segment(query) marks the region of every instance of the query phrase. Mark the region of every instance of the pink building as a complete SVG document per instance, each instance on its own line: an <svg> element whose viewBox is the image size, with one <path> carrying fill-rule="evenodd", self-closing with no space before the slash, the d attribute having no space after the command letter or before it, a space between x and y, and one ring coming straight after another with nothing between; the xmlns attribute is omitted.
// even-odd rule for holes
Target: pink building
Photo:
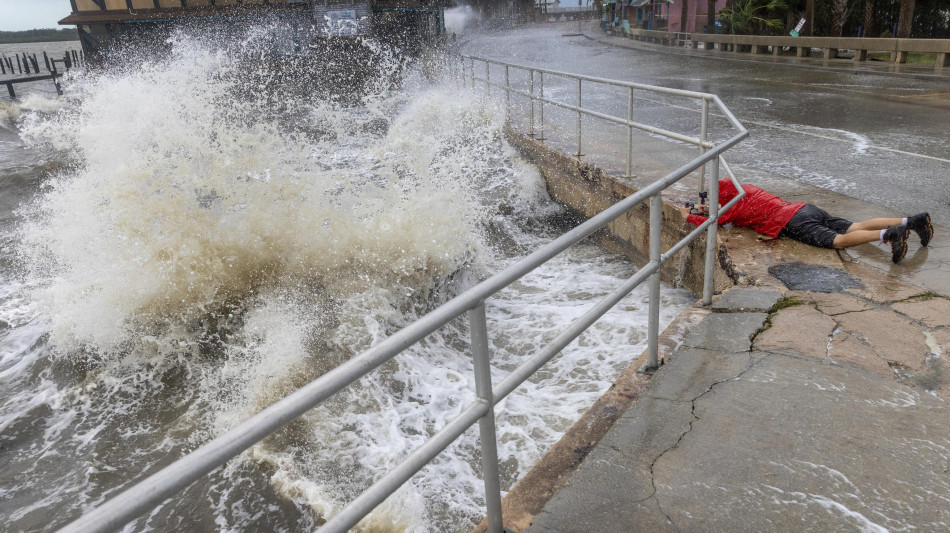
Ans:
<svg viewBox="0 0 950 533"><path fill-rule="evenodd" d="M605 2L606 20L627 21L628 27L656 30L679 32L703 32L707 22L708 0L607 0ZM715 8L716 12L725 7L727 0L716 0ZM685 1L689 12L683 25L682 7L684 1Z"/></svg>
<svg viewBox="0 0 950 533"><path fill-rule="evenodd" d="M703 32L705 26L707 22L708 4L708 0L675 0L668 6L668 10L664 10L668 15L668 31L693 33L696 32ZM684 1L686 2L688 11L685 28L682 19L682 7ZM726 0L717 0L715 4L715 12L718 13L718 11L726 6Z"/></svg>

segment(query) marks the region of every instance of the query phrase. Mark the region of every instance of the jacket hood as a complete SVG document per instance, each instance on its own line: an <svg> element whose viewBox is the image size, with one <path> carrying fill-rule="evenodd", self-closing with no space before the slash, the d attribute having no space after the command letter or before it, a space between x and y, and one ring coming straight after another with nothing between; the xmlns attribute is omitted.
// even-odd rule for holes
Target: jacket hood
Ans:
<svg viewBox="0 0 950 533"><path fill-rule="evenodd" d="M731 179L726 178L719 181L719 192L720 204L723 205L727 203L737 196L738 192Z"/></svg>

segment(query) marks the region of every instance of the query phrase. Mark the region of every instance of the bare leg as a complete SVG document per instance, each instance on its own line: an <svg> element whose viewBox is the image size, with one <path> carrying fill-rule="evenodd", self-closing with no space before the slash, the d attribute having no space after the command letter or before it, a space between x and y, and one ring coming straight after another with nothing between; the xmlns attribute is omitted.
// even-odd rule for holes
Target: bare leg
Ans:
<svg viewBox="0 0 950 533"><path fill-rule="evenodd" d="M847 234L854 232L868 230L878 230L886 229L892 226L896 226L902 224L902 218L874 218L866 221L853 223L847 230ZM872 242L870 241L862 241L865 242Z"/></svg>
<svg viewBox="0 0 950 533"><path fill-rule="evenodd" d="M859 224L853 224L848 230L847 234L839 234L834 240L832 246L837 249L848 248L862 244L880 241L880 230L890 226L884 226L877 229L853 229ZM896 226L900 224L901 219L872 219L875 220L897 220Z"/></svg>

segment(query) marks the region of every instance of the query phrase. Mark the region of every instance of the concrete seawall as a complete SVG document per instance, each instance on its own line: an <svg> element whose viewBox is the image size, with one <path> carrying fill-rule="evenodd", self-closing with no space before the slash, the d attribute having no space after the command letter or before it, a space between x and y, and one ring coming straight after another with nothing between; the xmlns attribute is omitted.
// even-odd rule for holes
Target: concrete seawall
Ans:
<svg viewBox="0 0 950 533"><path fill-rule="evenodd" d="M603 211L620 200L636 193L639 189L620 178L608 174L597 166L560 153L527 135L506 128L506 136L519 150L523 156L539 169L547 184L548 192L554 200L567 207L582 218L589 218ZM649 206L644 202L606 226L604 231L595 234L596 241L609 251L626 256L637 265L645 265L649 259ZM695 294L702 294L706 240L704 234L662 267L661 276L663 281L673 286L686 288ZM690 232L694 228L684 221L676 206L664 201L662 217L662 250L666 251ZM735 284L736 277L725 247L720 242L715 271L715 290L720 291Z"/></svg>

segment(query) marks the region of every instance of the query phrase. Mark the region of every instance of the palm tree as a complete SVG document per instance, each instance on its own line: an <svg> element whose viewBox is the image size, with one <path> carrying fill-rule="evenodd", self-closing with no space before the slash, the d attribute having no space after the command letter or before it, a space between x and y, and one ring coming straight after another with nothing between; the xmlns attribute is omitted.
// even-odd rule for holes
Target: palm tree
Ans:
<svg viewBox="0 0 950 533"><path fill-rule="evenodd" d="M720 15L724 23L728 25L730 32L736 34L744 34L763 33L767 30L779 31L783 29L784 23L781 18L766 18L782 14L788 9L788 5L782 0L737 0L732 8L725 8L720 11Z"/></svg>
<svg viewBox="0 0 950 533"><path fill-rule="evenodd" d="M832 36L837 37L842 37L843 29L849 14L850 10L849 0L832 0Z"/></svg>

